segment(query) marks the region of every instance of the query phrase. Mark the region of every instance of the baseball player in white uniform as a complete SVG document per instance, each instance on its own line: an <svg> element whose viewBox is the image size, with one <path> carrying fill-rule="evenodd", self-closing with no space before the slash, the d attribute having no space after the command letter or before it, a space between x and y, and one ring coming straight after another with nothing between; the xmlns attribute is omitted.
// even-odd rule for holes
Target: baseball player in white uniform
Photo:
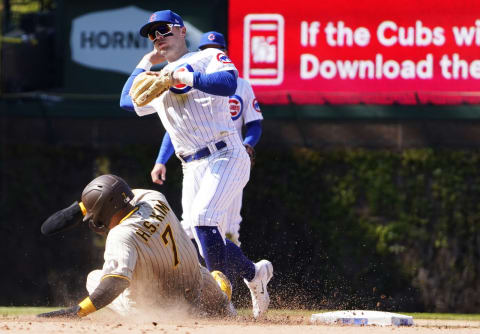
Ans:
<svg viewBox="0 0 480 334"><path fill-rule="evenodd" d="M196 52L188 52L185 40L186 29L180 16L169 10L154 12L139 33L153 41L154 50L146 54L128 79L123 88L120 103L121 107L127 110L134 111L140 116L158 113L164 127L169 134L177 157L182 161L183 171L182 205L183 211L182 219L189 228L210 271L219 271L231 277L232 273L227 269L225 240L219 230L219 223L224 221L231 202L236 198L248 181L250 170L250 159L236 130L228 110L228 97L234 93L237 86L237 70L228 57L221 50L212 49ZM172 72L174 86L143 107L135 105L128 94L133 81L138 74L150 70L151 66L165 61L169 62L163 70ZM255 290L254 315L258 316L268 308L269 300L266 285L274 273L270 262L265 260L259 266L242 261L242 265L248 266L253 274L249 281Z"/></svg>
<svg viewBox="0 0 480 334"><path fill-rule="evenodd" d="M234 94L229 97L229 110L237 131L250 156L252 165L254 160L254 147L259 141L262 131L262 127L261 123L263 118L258 102L251 86L247 81L239 77L237 80L237 88ZM241 213L243 191L238 196L233 200L228 210L225 221L220 222L220 232L239 247L241 243L239 237L240 224L242 220ZM151 172L152 181L161 185L166 179L166 163L174 153L174 149L167 131L164 136L155 165ZM208 48L212 48L219 49L225 52L226 48L226 44L223 34L215 31L210 31L203 34L198 48L201 50ZM242 137L242 130L245 125L246 130L245 137Z"/></svg>
<svg viewBox="0 0 480 334"><path fill-rule="evenodd" d="M106 174L96 178L87 185L82 194L81 208L85 215L83 220L88 222L93 229L100 233L108 233L105 248L103 269L91 271L87 279L87 289L90 295L76 306L69 308L42 314L41 317L82 317L106 306L122 315L132 315L142 310L153 310L158 307L167 307L182 302L205 313L220 315L235 315L235 311L227 295L223 293L216 281L206 268L201 267L198 263L196 250L173 213L164 195L156 191L137 189L132 191L126 182L118 176Z"/></svg>
<svg viewBox="0 0 480 334"><path fill-rule="evenodd" d="M262 132L262 123L263 118L260 107L249 82L239 77L237 80L237 88L234 94L229 97L229 108L232 120L233 120L238 133L251 158L252 165L255 151L253 149L258 142ZM242 219L241 215L242 199L243 192L240 192L238 196L233 200L229 208L226 220L221 223L221 228L231 241L240 247L239 232ZM226 45L224 35L215 31L209 31L202 35L198 49L203 50L209 48L219 49L226 52ZM243 138L242 131L245 126L246 132Z"/></svg>

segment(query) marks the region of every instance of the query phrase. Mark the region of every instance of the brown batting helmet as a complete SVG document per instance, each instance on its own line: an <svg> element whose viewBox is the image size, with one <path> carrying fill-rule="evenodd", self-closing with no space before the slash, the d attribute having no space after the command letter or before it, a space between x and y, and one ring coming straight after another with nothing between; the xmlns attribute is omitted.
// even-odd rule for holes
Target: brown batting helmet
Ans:
<svg viewBox="0 0 480 334"><path fill-rule="evenodd" d="M129 202L133 199L134 195L129 186L123 179L115 175L107 174L98 177L91 181L85 188L82 193L82 202L86 209L86 214L83 221L88 222L91 228L98 233L106 233L111 219L115 213L129 205Z"/></svg>

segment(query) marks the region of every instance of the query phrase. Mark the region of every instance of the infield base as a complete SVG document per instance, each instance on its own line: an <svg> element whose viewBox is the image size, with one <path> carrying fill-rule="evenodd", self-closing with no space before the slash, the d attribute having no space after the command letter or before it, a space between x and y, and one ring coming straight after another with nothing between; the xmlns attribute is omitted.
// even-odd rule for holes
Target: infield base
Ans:
<svg viewBox="0 0 480 334"><path fill-rule="evenodd" d="M312 314L310 321L313 323L338 324L345 325L371 325L388 326L392 325L399 326L413 326L413 318L414 317L395 313L377 311L357 310L347 310L345 311L338 311Z"/></svg>

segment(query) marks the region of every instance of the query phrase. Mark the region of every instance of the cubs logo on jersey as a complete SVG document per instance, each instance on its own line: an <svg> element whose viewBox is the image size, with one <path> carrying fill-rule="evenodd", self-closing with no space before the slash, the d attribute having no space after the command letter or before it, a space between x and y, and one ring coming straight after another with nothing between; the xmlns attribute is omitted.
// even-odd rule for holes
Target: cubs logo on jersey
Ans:
<svg viewBox="0 0 480 334"><path fill-rule="evenodd" d="M257 99L255 98L252 103L254 110L258 111L256 112L261 112L260 106Z"/></svg>
<svg viewBox="0 0 480 334"><path fill-rule="evenodd" d="M184 94L188 92L192 89L192 87L185 84L179 84L177 85L173 86L169 89L174 93L179 94ZM187 63L185 63L176 67L174 71L186 71L193 72L193 70L192 66Z"/></svg>
<svg viewBox="0 0 480 334"><path fill-rule="evenodd" d="M229 97L229 109L231 116L232 120L236 120L242 115L243 109L243 101L241 97L237 95L233 95Z"/></svg>
<svg viewBox="0 0 480 334"><path fill-rule="evenodd" d="M224 64L229 64L233 62L229 59L229 57L223 53L218 53L217 56L217 60Z"/></svg>

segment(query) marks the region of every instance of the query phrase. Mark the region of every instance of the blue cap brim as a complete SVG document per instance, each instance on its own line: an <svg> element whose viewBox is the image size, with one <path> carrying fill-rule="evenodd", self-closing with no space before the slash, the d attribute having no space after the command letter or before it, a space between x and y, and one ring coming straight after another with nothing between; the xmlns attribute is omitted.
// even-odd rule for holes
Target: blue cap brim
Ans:
<svg viewBox="0 0 480 334"><path fill-rule="evenodd" d="M199 49L205 48L207 46L217 46L223 49L225 49L226 48L224 44L219 43L215 42L208 42L210 43L205 43L198 46Z"/></svg>

